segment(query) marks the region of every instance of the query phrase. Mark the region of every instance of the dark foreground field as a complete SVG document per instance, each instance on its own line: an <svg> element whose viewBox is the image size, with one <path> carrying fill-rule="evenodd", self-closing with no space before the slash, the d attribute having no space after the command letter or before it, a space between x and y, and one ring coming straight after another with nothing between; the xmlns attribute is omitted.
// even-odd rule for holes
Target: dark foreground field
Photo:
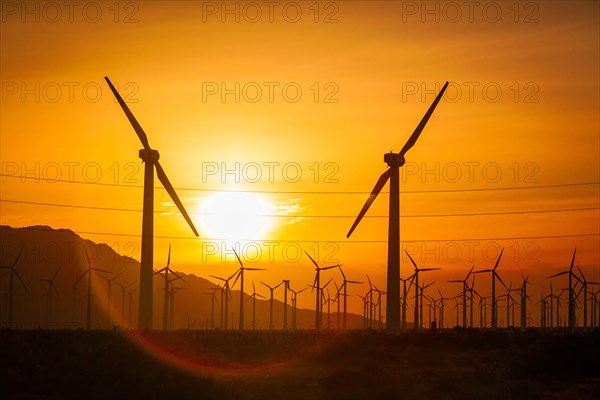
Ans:
<svg viewBox="0 0 600 400"><path fill-rule="evenodd" d="M372 332L355 332L344 334L329 334L316 338L313 332L303 331L285 337L278 333L273 337L266 332L250 333L243 337L195 331L137 333L112 331L0 331L0 399L236 399L470 399L600 399L600 333L570 336L543 334L533 331L526 334L508 333L451 332L391 337Z"/></svg>

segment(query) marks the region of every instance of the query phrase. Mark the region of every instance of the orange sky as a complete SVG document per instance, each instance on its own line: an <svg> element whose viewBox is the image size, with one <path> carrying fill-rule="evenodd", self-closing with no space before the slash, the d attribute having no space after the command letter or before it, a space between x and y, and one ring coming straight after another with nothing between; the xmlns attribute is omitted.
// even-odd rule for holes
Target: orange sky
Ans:
<svg viewBox="0 0 600 400"><path fill-rule="evenodd" d="M306 257L291 263L295 249L320 250L318 258L325 262L327 251L335 251L329 258L343 264L349 278L364 280L367 272L381 289L385 287L387 219L373 217L387 214L388 194L382 193L350 240L344 237L379 175L384 171L383 153L400 150L446 79L452 83L415 147L407 154L401 191L447 190L516 187L592 182L600 181L599 96L599 7L597 2L552 2L484 3L470 15L464 7L456 23L454 11L438 3L428 3L434 13L428 15L420 2L351 2L320 2L317 24L311 2L282 2L270 21L266 5L257 23L244 3L228 3L227 8L240 10L240 23L231 15L221 15L221 2L158 2L122 3L117 16L109 3L100 3L102 15L93 23L93 10L74 9L72 23L65 7L57 23L55 11L35 2L39 15L23 13L21 2L2 10L0 67L2 86L0 133L2 173L19 174L40 164L38 175L83 181L95 180L95 170L102 171L98 182L142 185L143 167L137 153L141 145L102 78L107 74L118 86L147 133L152 147L160 151L161 163L175 187L198 189L177 191L189 212L203 212L207 201L219 190L267 191L259 196L273 206L272 229L256 240L263 253L256 264L270 269L263 277L272 282L288 277L296 288L312 282L313 270ZM510 249L502 267L510 279L518 280L520 269L541 277L569 263L573 247L578 247L578 264L595 280L600 279L599 235L599 185L569 187L475 192L409 193L401 195L401 215L485 213L586 208L595 210L517 215L401 218L401 240L426 240L431 253L422 253L422 242L412 247L423 265L443 267L447 272L431 279L460 278L471 266L490 267L498 247ZM139 237L110 236L97 233L141 234L141 213L52 207L1 202L0 223L15 226L42 224L84 232L81 236L122 249L129 242L139 243ZM141 210L141 188L75 184L0 178L0 199ZM224 265L215 255L202 260L207 243L194 238L182 218L173 214L167 193L157 189L155 227L155 235L179 238L155 240L155 262L162 264L169 242L173 242L173 266L188 273L228 275L236 269L230 256ZM261 165L262 178L255 183L243 173L238 184L231 175L205 175L210 166L233 168L236 162L249 174L253 165ZM206 94L208 88L233 87L240 83L239 103L234 95ZM284 242L267 248L264 240L288 241L289 258L283 258ZM596 236L544 239L539 236L596 234ZM424 168L433 169L438 163L440 174L419 175ZM466 242L459 239L535 238ZM296 6L303 12L297 23L290 22ZM501 5L501 16L494 22L493 5ZM297 102L290 101L296 87L303 91ZM303 176L292 183L294 168L299 168ZM259 101L252 101L257 86L263 91ZM457 165L463 177L452 181ZM268 181L269 165L273 165L273 182ZM290 218L299 215L314 215L320 218ZM129 13L137 22L123 23ZM274 89L272 102L268 97L269 84ZM408 276L403 257L401 275ZM491 183L497 169L503 176ZM201 216L195 216L198 227L203 227ZM273 247L274 261L266 254ZM200 237L212 237L204 229ZM334 172L330 183L325 174Z"/></svg>

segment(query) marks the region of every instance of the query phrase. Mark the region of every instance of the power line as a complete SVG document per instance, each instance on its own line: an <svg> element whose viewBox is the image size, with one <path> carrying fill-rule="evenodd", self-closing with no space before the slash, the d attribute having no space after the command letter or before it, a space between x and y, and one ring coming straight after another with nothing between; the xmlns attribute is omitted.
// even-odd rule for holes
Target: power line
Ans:
<svg viewBox="0 0 600 400"><path fill-rule="evenodd" d="M493 216L498 215L510 215L533 214L544 213L575 212L600 210L600 207L587 207L585 208L559 209L539 210L509 211L478 213L442 214L423 214L401 215L400 218L422 218L445 217ZM24 201L16 200L0 199L1 202L42 206L98 210L108 211L131 212L141 213L144 210L138 209L119 208L77 205L73 205L57 203L48 203ZM356 218L356 215L313 215L291 214L260 214L256 216L279 218ZM384 215L366 215L362 218L387 218L390 216ZM190 215L215 215L210 213L196 212L189 212ZM169 211L154 211L155 214L170 213Z"/></svg>
<svg viewBox="0 0 600 400"><path fill-rule="evenodd" d="M583 186L596 185L600 185L600 181L592 182L569 183L559 184L512 187L484 188L464 189L441 189L400 191L401 194L438 193L484 192L489 191L522 190ZM183 191L216 192L252 193L267 194L305 194L328 195L359 195L370 194L370 192L362 191L291 191L269 190L239 190L217 189L193 188L185 188L179 187L174 190ZM40 181L48 183L68 183L130 188L143 188L143 185L124 184L100 182L92 182L72 180L54 179L44 179L37 177L0 174L0 176ZM154 189L164 190L163 186L155 186ZM379 193L389 193L386 190Z"/></svg>
<svg viewBox="0 0 600 400"><path fill-rule="evenodd" d="M473 238L451 239L423 239L401 240L401 243L428 242L459 242L482 241L505 240L549 239L583 237L591 237L600 236L600 233L583 233L581 234L549 235L541 236L504 237L488 238ZM318 242L329 243L388 243L388 240L295 240L252 239L240 239L233 241L241 242L266 242L275 243L279 242L290 243L314 243ZM187 236L165 236L155 235L154 239L178 239L189 240L212 241L232 241L232 240L224 238L199 238ZM102 232L78 231L70 230L76 234L128 237L141 237L141 234L134 234ZM52 228L25 227L29 229L35 230L46 231L52 230Z"/></svg>

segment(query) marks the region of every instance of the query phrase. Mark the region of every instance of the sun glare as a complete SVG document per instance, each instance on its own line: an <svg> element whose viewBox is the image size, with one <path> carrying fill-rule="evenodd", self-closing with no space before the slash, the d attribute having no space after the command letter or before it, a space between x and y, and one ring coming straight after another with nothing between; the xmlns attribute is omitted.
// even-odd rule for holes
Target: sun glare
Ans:
<svg viewBox="0 0 600 400"><path fill-rule="evenodd" d="M212 237L231 241L261 239L273 227L269 216L273 211L274 207L260 195L252 193L234 192L221 192L207 199L203 204L201 212L201 223L204 231Z"/></svg>

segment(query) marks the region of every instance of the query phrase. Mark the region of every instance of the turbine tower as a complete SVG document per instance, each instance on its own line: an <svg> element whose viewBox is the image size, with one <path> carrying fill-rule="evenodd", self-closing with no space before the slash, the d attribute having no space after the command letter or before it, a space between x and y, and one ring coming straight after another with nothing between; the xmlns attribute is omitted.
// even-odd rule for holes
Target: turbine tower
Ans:
<svg viewBox="0 0 600 400"><path fill-rule="evenodd" d="M390 180L389 212L388 241L387 286L386 329L388 333L398 333L400 329L400 289L399 285L400 273L400 206L399 169L404 165L406 152L413 147L447 88L449 82L446 82L434 101L409 139L399 153L390 152L384 155L384 161L390 166L380 177L370 195L347 234L347 239L351 235L385 184Z"/></svg>
<svg viewBox="0 0 600 400"><path fill-rule="evenodd" d="M145 164L144 175L144 190L142 232L141 249L139 304L139 329L153 329L153 226L154 204L154 172L155 168L159 180L196 236L200 236L193 223L161 166L159 162L159 152L150 147L146 134L110 80L104 77L140 140L144 148L139 151L139 156Z"/></svg>

